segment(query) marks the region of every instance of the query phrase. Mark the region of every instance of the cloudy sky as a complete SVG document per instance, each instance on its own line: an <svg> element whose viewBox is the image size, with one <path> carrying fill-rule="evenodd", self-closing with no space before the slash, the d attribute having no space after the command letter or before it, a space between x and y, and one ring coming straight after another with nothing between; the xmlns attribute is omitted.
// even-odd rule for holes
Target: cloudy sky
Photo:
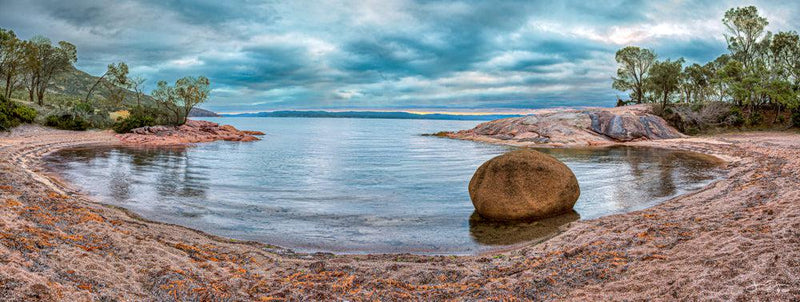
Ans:
<svg viewBox="0 0 800 302"><path fill-rule="evenodd" d="M98 76L110 62L125 61L131 66L131 74L148 78L148 91L158 79L172 81L184 75L207 75L212 81L212 98L204 107L221 112L237 112L294 109L356 108L365 109L506 109L615 104L616 96L626 96L610 88L615 68L613 53L623 46L636 45L654 49L661 58L685 57L689 61L705 62L726 51L721 20L726 9L753 3L770 20L769 30L799 30L800 2L790 1L532 1L421 1L399 0L361 1L232 1L210 0L193 1L147 0L95 1L73 0L0 0L0 27L13 30L24 39L39 33L57 41L68 40L78 47L80 69Z"/></svg>

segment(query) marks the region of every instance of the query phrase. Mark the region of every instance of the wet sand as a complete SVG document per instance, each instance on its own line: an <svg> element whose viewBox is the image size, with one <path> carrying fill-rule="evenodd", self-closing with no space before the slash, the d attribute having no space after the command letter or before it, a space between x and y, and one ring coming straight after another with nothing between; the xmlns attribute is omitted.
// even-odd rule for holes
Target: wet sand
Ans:
<svg viewBox="0 0 800 302"><path fill-rule="evenodd" d="M101 205L71 190L67 184L43 172L41 157L58 149L90 144L110 145L119 143L111 132L68 132L26 125L0 137L0 288L0 299L5 300L222 300L465 300L502 299L629 300L655 299L792 300L800 297L800 134L784 132L759 132L639 142L629 144L695 151L725 159L729 170L725 178L697 191L644 210L571 223L563 232L542 244L530 244L491 254L471 256L364 255L300 254L260 243L231 241L179 226L146 221L122 209Z"/></svg>

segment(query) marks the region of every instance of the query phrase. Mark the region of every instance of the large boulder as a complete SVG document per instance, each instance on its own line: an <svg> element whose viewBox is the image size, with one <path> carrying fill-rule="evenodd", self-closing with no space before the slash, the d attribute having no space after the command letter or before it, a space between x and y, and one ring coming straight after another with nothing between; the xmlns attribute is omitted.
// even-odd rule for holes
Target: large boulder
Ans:
<svg viewBox="0 0 800 302"><path fill-rule="evenodd" d="M591 119L591 130L618 141L628 141L640 139L666 139L683 137L678 131L668 125L667 122L660 117L648 113L634 112L627 112L619 114L606 111L601 111L597 112L588 112Z"/></svg>
<svg viewBox="0 0 800 302"><path fill-rule="evenodd" d="M469 189L470 197L477 213L483 217L492 220L513 220L549 217L571 211L580 194L579 186L576 178L572 171L563 163L551 156L536 151L524 149L507 153L491 159L479 167L469 183Z"/></svg>
<svg viewBox="0 0 800 302"><path fill-rule="evenodd" d="M472 129L453 132L439 132L437 136L514 145L525 145L548 144L555 146L572 146L609 144L637 140L652 140L684 137L681 133L671 126L661 117L654 115L650 104L641 104L611 108L559 109L538 110L535 114L519 117L502 119L481 123Z"/></svg>

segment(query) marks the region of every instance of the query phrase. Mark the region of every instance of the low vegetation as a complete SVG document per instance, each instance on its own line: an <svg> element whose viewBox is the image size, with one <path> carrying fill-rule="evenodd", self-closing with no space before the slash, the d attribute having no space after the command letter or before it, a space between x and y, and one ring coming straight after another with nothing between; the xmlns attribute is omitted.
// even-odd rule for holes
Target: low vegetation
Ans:
<svg viewBox="0 0 800 302"><path fill-rule="evenodd" d="M728 9L722 21L727 31L724 35L729 52L703 65L696 63L689 65L683 58L660 60L653 50L630 46L621 49L615 54L619 68L611 86L617 90L630 92L628 101L618 99L618 105L649 103L657 104L656 111L682 131L691 134L722 128L745 128L786 127L800 125L800 38L795 31L773 33L765 30L769 21L760 16L755 6Z"/></svg>
<svg viewBox="0 0 800 302"><path fill-rule="evenodd" d="M65 40L54 44L46 37L35 36L28 40L20 40L12 30L0 29L0 94L2 101L0 108L0 130L7 130L23 123L38 122L47 126L68 130L109 129L122 133L138 127L157 125L183 125L193 107L208 100L210 83L207 77L183 77L170 86L166 81L159 81L157 87L148 95L143 91L146 80L137 76L130 77L128 64L121 62L109 64L106 72L99 77L93 77L76 69L73 65L77 60L77 51L75 46ZM115 112L130 112L123 116ZM36 116L44 116L39 121Z"/></svg>
<svg viewBox="0 0 800 302"><path fill-rule="evenodd" d="M38 114L35 109L22 105L16 103L9 100L4 96L0 94L0 130L7 130L17 126L23 123L31 123L34 121Z"/></svg>
<svg viewBox="0 0 800 302"><path fill-rule="evenodd" d="M150 111L149 108L139 106L130 111L129 115L124 118L120 118L112 127L113 130L118 133L125 133L129 132L133 129L148 126L153 126L158 124L155 117L159 115L157 114L159 113Z"/></svg>

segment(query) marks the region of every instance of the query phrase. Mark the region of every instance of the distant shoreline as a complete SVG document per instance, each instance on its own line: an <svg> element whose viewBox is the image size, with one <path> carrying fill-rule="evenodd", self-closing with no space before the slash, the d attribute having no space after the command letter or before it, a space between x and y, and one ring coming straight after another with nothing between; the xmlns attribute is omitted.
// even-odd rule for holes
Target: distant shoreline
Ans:
<svg viewBox="0 0 800 302"><path fill-rule="evenodd" d="M287 110L282 111L263 112L253 113L227 114L218 114L222 117L289 117L312 118L355 118L378 119L416 119L439 120L493 120L514 117L518 117L525 116L525 114L485 114L455 113L451 114L441 113L418 113L399 111L325 111L318 110L314 111Z"/></svg>

